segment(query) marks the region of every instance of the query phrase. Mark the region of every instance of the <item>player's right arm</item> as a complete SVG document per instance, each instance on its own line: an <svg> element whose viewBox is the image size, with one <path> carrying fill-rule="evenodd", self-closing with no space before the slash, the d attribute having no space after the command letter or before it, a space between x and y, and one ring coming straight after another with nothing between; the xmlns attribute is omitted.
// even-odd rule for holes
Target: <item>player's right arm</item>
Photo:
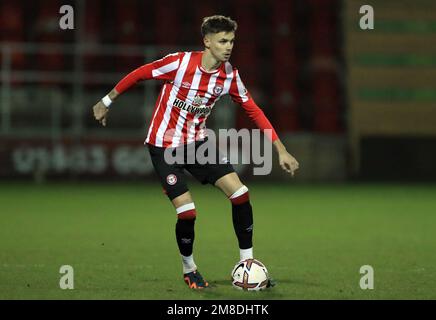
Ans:
<svg viewBox="0 0 436 320"><path fill-rule="evenodd" d="M103 99L93 106L94 118L104 126L106 126L107 116L109 111L109 107L115 100L119 96L141 81L152 79L170 81L174 79L180 64L182 53L175 53L166 56L163 58L144 65L131 72L120 81L117 84Z"/></svg>

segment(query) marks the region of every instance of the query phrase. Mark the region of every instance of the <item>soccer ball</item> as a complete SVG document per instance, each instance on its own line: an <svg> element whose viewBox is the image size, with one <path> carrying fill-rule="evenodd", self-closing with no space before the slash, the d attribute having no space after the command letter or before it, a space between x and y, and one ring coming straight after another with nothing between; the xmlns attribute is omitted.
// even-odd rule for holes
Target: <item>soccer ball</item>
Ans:
<svg viewBox="0 0 436 320"><path fill-rule="evenodd" d="M268 272L264 264L259 261L255 259L247 259L237 263L233 269L231 274L233 287L241 290L256 291L262 290L266 288L268 284L269 278Z"/></svg>

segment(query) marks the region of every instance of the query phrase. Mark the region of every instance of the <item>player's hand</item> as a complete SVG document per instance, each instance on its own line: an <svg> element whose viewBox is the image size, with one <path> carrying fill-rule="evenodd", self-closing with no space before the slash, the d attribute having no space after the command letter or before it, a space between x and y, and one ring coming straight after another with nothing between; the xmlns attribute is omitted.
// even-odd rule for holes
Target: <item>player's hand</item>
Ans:
<svg viewBox="0 0 436 320"><path fill-rule="evenodd" d="M293 178L295 171L299 168L299 164L295 158L286 151L282 151L284 152L279 153L279 161L281 168L285 171L291 174Z"/></svg>
<svg viewBox="0 0 436 320"><path fill-rule="evenodd" d="M99 101L96 105L93 106L93 111L95 119L100 122L103 126L106 126L107 117L109 110L102 102L103 101Z"/></svg>

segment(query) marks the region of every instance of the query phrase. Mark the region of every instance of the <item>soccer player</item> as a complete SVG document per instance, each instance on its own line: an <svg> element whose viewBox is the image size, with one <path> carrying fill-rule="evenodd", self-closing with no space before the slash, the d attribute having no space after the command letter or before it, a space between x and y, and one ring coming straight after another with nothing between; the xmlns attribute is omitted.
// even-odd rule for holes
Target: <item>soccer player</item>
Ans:
<svg viewBox="0 0 436 320"><path fill-rule="evenodd" d="M197 148L208 141L205 126L205 122L216 102L223 96L229 94L234 101L243 108L250 119L269 137L277 152L281 168L293 176L299 165L295 158L289 154L279 139L273 127L262 111L256 104L242 82L238 70L229 63L235 40L236 22L227 17L217 15L204 18L201 27L205 51L189 52L181 52L170 54L159 60L143 65L127 75L100 101L93 108L94 116L102 125L106 126L109 107L116 98L140 81L153 79L164 81L157 100L145 143L148 147L153 165L166 194L174 206L177 214L177 220L175 230L177 243L181 256L184 280L191 289L201 289L209 286L198 271L193 257L194 227L197 214L193 200L186 183L185 170L189 172L203 184L211 184L222 190L232 204L232 219L240 250L240 260L253 258L252 236L253 232L253 217L248 188L243 184L228 161L222 160L223 155L216 149L217 161L213 163L199 164L196 158L195 163L181 163L168 164L165 158L165 149L176 150L182 148L187 152L192 152L189 146Z"/></svg>

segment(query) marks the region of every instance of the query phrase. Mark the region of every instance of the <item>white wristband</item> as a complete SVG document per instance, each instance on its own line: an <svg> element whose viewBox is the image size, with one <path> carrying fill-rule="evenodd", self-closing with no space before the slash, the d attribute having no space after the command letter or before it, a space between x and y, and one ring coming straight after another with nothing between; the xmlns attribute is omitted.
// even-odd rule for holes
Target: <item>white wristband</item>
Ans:
<svg viewBox="0 0 436 320"><path fill-rule="evenodd" d="M112 103L113 102L109 97L107 94L102 100L102 103L107 107L109 107Z"/></svg>

